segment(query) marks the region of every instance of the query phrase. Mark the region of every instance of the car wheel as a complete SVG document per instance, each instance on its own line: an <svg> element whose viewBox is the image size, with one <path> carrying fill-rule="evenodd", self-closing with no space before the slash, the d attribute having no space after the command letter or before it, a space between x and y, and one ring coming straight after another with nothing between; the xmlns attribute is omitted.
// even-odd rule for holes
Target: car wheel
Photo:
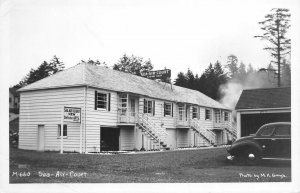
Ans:
<svg viewBox="0 0 300 193"><path fill-rule="evenodd" d="M247 149L245 152L243 158L244 156L244 160L247 165L254 165L258 164L261 160L261 155L259 151L255 149L251 148L253 149Z"/></svg>

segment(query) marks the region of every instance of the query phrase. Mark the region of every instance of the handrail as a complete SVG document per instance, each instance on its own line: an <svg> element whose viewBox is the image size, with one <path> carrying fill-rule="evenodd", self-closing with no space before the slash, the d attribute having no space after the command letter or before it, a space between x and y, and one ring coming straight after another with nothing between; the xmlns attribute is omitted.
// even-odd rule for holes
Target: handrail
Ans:
<svg viewBox="0 0 300 193"><path fill-rule="evenodd" d="M162 128L156 126L156 124L148 117L150 116L141 113L137 113L137 117L138 123L144 130L148 132L148 134L152 134L154 139L158 142L165 142L165 136L166 138L167 133L161 129ZM162 133L166 135L163 136L161 135Z"/></svg>
<svg viewBox="0 0 300 193"><path fill-rule="evenodd" d="M213 142L214 144L215 140L215 136L216 137L215 133L208 129L201 127L198 121L194 120L191 121L191 126L193 126L198 132L199 133L206 137L211 143Z"/></svg>

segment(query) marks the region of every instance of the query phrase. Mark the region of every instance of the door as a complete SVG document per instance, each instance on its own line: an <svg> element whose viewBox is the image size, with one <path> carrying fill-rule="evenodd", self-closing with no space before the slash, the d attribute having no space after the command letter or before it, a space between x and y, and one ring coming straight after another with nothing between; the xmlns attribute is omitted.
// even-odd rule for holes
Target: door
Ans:
<svg viewBox="0 0 300 193"><path fill-rule="evenodd" d="M274 156L278 158L291 158L291 140L290 125L277 125L273 136L273 140L274 146L273 144L274 150Z"/></svg>
<svg viewBox="0 0 300 193"><path fill-rule="evenodd" d="M274 132L275 128L275 126L273 125L268 125L270 126L266 126L260 129L255 138L254 138L259 144L262 149L262 153L264 157L273 157L275 156L274 145L274 139L272 136Z"/></svg>
<svg viewBox="0 0 300 193"><path fill-rule="evenodd" d="M38 131L37 142L38 140L37 146L37 150L40 151L44 151L44 125L38 125Z"/></svg>
<svg viewBox="0 0 300 193"><path fill-rule="evenodd" d="M223 135L223 134L222 130L214 130L214 131L216 135L216 144L218 145L222 145L223 139L222 141Z"/></svg>
<svg viewBox="0 0 300 193"><path fill-rule="evenodd" d="M167 135L168 133L167 138L167 145L170 149L174 149L177 148L177 144L176 133L176 129L166 129Z"/></svg>
<svg viewBox="0 0 300 193"><path fill-rule="evenodd" d="M135 119L137 111L137 100L135 98L131 98L130 101L130 122L134 123L135 121Z"/></svg>
<svg viewBox="0 0 300 193"><path fill-rule="evenodd" d="M119 151L119 148L120 128L108 127L101 127L100 134L100 146L101 151Z"/></svg>

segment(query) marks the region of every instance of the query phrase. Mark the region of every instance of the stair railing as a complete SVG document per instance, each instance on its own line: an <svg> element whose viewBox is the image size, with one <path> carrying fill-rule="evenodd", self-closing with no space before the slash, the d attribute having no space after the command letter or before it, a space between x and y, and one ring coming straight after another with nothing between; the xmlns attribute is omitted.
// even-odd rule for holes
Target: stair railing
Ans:
<svg viewBox="0 0 300 193"><path fill-rule="evenodd" d="M214 144L215 143L215 139L216 137L215 133L210 130L205 128L201 126L200 125L198 121L194 120L192 120L191 125L192 126L196 129L197 132L201 134L208 140L210 144Z"/></svg>

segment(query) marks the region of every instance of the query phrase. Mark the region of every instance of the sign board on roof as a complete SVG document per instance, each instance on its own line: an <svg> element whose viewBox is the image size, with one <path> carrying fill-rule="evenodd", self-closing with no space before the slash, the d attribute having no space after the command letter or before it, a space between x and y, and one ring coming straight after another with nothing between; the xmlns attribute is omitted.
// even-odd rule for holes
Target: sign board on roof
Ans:
<svg viewBox="0 0 300 193"><path fill-rule="evenodd" d="M143 73L141 73L142 76L150 79L167 79L171 77L171 70L169 69L165 69L163 70L151 71Z"/></svg>
<svg viewBox="0 0 300 193"><path fill-rule="evenodd" d="M66 122L71 122L80 123L81 121L81 110L80 108L70 107L64 107L63 121Z"/></svg>

